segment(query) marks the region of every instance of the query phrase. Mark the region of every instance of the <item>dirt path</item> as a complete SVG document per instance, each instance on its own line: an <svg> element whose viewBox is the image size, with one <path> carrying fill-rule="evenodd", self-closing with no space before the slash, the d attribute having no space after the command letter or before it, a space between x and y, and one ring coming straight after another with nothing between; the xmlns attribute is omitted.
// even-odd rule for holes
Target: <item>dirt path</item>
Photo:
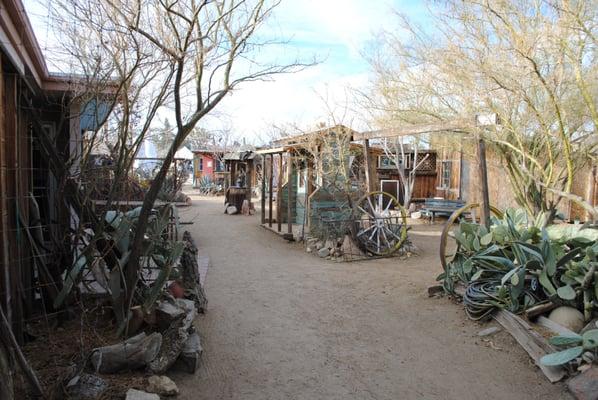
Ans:
<svg viewBox="0 0 598 400"><path fill-rule="evenodd" d="M289 244L259 226L257 217L222 215L221 199L194 199L194 205L182 213L182 218L196 222L189 226L201 249L210 255L213 263L205 281L210 310L197 321L205 350L200 371L195 375L174 375L181 390L180 400L215 399L394 399L570 399L562 384L550 385L510 336L502 331L487 343L476 336L482 326L465 319L463 308L445 299L429 299L425 292L440 270L437 258L438 229L427 226L415 227L410 236L422 254L404 261L393 259L353 263L333 263L305 253L298 244Z"/></svg>

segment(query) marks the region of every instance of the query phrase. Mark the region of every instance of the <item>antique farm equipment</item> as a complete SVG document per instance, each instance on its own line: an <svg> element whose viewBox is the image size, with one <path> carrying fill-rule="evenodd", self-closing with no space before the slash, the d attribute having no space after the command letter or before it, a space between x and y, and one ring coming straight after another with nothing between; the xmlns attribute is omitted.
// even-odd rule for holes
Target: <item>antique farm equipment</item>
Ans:
<svg viewBox="0 0 598 400"><path fill-rule="evenodd" d="M367 194L360 198L354 207L354 219L352 229L353 238L361 249L363 251L378 256L387 256L391 255L399 249L403 245L407 238L407 226L406 213L395 197L388 193L380 191L375 191Z"/></svg>
<svg viewBox="0 0 598 400"><path fill-rule="evenodd" d="M447 251L447 247L449 244L448 238L454 235L453 234L452 230L457 222L468 216L475 220L475 215L474 211L480 207L480 203L470 203L456 210L448 219L442 231L440 243L440 259L442 267L446 271L448 262L452 259L459 249L459 244L455 241L453 247ZM503 215L503 212L490 204L491 213L501 219Z"/></svg>

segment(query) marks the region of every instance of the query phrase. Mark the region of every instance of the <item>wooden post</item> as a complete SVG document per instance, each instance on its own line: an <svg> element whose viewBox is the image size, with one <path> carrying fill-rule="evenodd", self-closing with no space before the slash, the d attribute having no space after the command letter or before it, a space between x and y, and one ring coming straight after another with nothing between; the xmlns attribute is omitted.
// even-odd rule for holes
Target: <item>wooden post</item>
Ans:
<svg viewBox="0 0 598 400"><path fill-rule="evenodd" d="M276 203L277 207L277 231L280 232L282 231L282 206L281 208L282 202L282 180L283 160L282 153L278 154L279 159L278 168L277 201Z"/></svg>
<svg viewBox="0 0 598 400"><path fill-rule="evenodd" d="M268 225L271 229L272 225L273 213L273 173L274 157L272 153L270 156L270 163L269 170L270 168L269 179L269 216Z"/></svg>
<svg viewBox="0 0 598 400"><path fill-rule="evenodd" d="M364 139L364 150L365 170L366 184L368 192L372 192L375 190L374 187L373 177L371 173L372 169L371 170L372 163L371 156L370 152L369 139Z"/></svg>
<svg viewBox="0 0 598 400"><path fill-rule="evenodd" d="M293 164L290 150L288 153L287 168L288 179L287 190L288 197L287 206L287 213L288 231L289 235L293 233L292 228L293 223L292 222L292 211L291 207L292 187L293 186L291 181L292 177L292 172Z"/></svg>
<svg viewBox="0 0 598 400"><path fill-rule="evenodd" d="M488 229L490 225L489 189L488 184L486 156L485 143L483 138L478 138L478 158L480 179L481 191L482 198L481 199L481 221Z"/></svg>
<svg viewBox="0 0 598 400"><path fill-rule="evenodd" d="M266 195L266 156L262 155L261 169L262 171L261 194L261 224L264 225L265 223L265 209L266 201L265 203Z"/></svg>

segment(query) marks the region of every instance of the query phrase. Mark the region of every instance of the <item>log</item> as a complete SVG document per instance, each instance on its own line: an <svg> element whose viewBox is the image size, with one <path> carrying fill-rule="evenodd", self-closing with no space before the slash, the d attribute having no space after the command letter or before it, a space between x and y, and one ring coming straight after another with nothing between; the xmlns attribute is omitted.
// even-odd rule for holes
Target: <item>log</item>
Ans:
<svg viewBox="0 0 598 400"><path fill-rule="evenodd" d="M566 373L565 369L560 366L556 367L546 366L540 363L540 359L545 355L549 353L555 352L555 349L539 334L533 330L529 324L517 316L505 310L501 310L494 315L494 319L507 331L512 335L515 339L527 352L551 383L557 382L561 380L565 377Z"/></svg>
<svg viewBox="0 0 598 400"><path fill-rule="evenodd" d="M539 304L532 307L528 308L525 312L526 317L530 320L533 319L539 315L545 314L546 313L552 310L557 307L557 305L551 302L547 302L545 303Z"/></svg>
<svg viewBox="0 0 598 400"><path fill-rule="evenodd" d="M183 234L184 249L180 261L182 269L182 276L183 278L181 284L185 291L185 297L195 301L198 311L204 313L207 309L208 300L202 286L202 280L200 274L200 266L198 260L198 249L191 235L187 230Z"/></svg>
<svg viewBox="0 0 598 400"><path fill-rule="evenodd" d="M142 368L148 365L158 354L162 346L163 338L160 333L153 333L148 336L144 333L140 334L118 344L93 349L90 358L95 371L99 373L115 373L124 370L132 370Z"/></svg>
<svg viewBox="0 0 598 400"><path fill-rule="evenodd" d="M163 332L163 339L162 344L156 357L148 365L150 371L155 374L163 374L175 363L182 351L184 346L188 339L191 332L193 322L196 316L195 304L192 300L176 299L176 304L185 310L185 315L173 323L167 330Z"/></svg>

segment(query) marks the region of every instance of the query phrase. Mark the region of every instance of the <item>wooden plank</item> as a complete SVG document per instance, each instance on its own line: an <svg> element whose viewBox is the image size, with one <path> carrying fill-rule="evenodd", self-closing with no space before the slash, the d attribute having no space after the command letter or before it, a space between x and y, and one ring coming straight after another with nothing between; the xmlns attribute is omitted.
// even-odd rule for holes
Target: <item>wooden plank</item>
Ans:
<svg viewBox="0 0 598 400"><path fill-rule="evenodd" d="M261 190L261 225L265 224L266 214L265 215L266 195L266 156L262 156L261 171L262 175Z"/></svg>
<svg viewBox="0 0 598 400"><path fill-rule="evenodd" d="M540 358L547 354L556 351L541 335L536 332L523 320L517 316L505 310L501 310L494 315L494 319L507 331L508 331L530 356L552 384L561 380L565 377L567 371L562 367L553 367L545 366L540 363Z"/></svg>
<svg viewBox="0 0 598 400"><path fill-rule="evenodd" d="M272 154L270 155L269 176L269 211L268 216L269 214L268 223L269 227L272 227L273 211L273 173L274 155ZM279 198L278 201L280 200Z"/></svg>
<svg viewBox="0 0 598 400"><path fill-rule="evenodd" d="M488 229L490 226L490 214L489 195L488 180L486 158L485 141L481 138L479 138L478 143L478 165L480 177L481 197L481 220Z"/></svg>
<svg viewBox="0 0 598 400"><path fill-rule="evenodd" d="M557 335L568 335L566 336L576 335L576 333L561 325L541 315L536 321L537 324L549 330Z"/></svg>
<svg viewBox="0 0 598 400"><path fill-rule="evenodd" d="M278 232L282 232L282 206L281 208L282 202L282 182L283 159L282 154L279 154L278 171L277 195L277 228ZM290 184L290 180L287 184L288 185ZM290 199L287 200L290 202Z"/></svg>
<svg viewBox="0 0 598 400"><path fill-rule="evenodd" d="M373 181L374 177L372 174L372 164L370 148L369 143L369 139L364 139L364 148L365 172L366 184L368 192L374 192L374 183Z"/></svg>
<svg viewBox="0 0 598 400"><path fill-rule="evenodd" d="M422 124L384 129L365 132L355 132L352 139L356 141L359 140L385 138L391 138L395 137L416 135L428 133L443 132L460 132L467 131L473 127L473 121L466 119L454 119L456 120L437 123L427 124Z"/></svg>
<svg viewBox="0 0 598 400"><path fill-rule="evenodd" d="M293 226L292 215L291 203L292 193L292 186L291 182L292 174L293 163L290 151L288 153L287 170L288 177L287 192L288 196L287 205L287 233L292 235L292 224Z"/></svg>

